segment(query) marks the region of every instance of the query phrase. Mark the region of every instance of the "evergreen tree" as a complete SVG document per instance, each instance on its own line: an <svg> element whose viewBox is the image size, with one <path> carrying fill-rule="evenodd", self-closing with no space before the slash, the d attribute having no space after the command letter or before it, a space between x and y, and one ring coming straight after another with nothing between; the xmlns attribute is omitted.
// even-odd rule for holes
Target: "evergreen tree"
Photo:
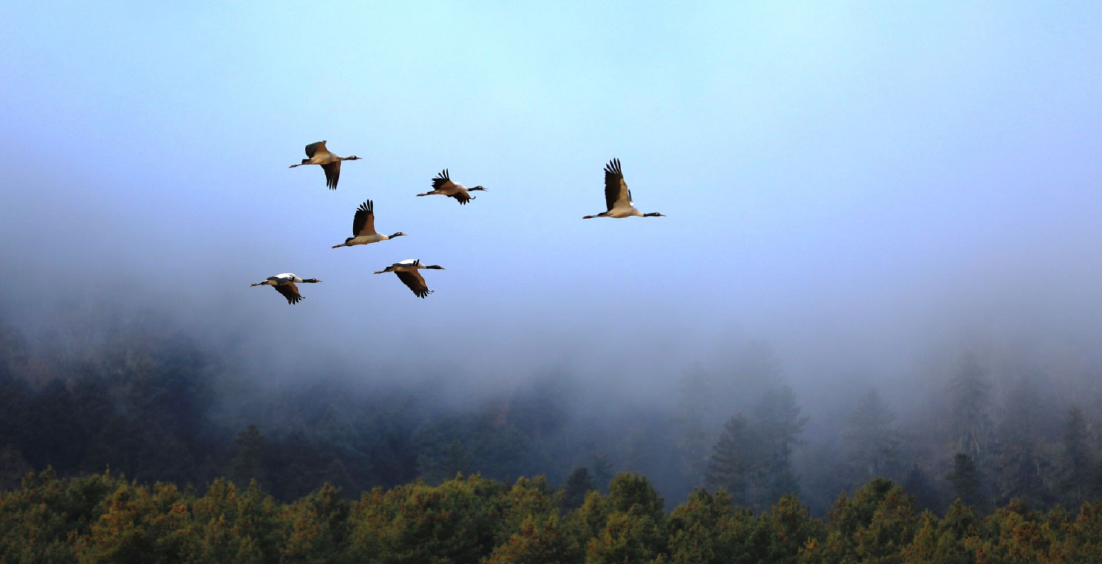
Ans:
<svg viewBox="0 0 1102 564"><path fill-rule="evenodd" d="M250 424L242 431L238 435L234 442L236 446L236 453L230 464L229 474L240 487L245 487L252 479L262 484L268 483L264 465L265 451L265 440L256 425Z"/></svg>
<svg viewBox="0 0 1102 564"><path fill-rule="evenodd" d="M967 454L974 459L982 459L986 454L987 449L991 442L991 425L989 416L990 394L985 373L974 353L969 352L963 356L950 388L950 412L949 416L954 447L958 452Z"/></svg>
<svg viewBox="0 0 1102 564"><path fill-rule="evenodd" d="M593 455L594 480L599 491L608 493L610 483L614 476L612 465L608 458L602 455Z"/></svg>
<svg viewBox="0 0 1102 564"><path fill-rule="evenodd" d="M911 467L903 483L904 490L910 495L914 497L918 507L924 510L936 511L942 507L936 490L931 483L926 473L921 469L917 463L912 463Z"/></svg>
<svg viewBox="0 0 1102 564"><path fill-rule="evenodd" d="M1060 492L1063 501L1068 508L1077 508L1095 496L1099 490L1092 470L1095 465L1087 438L1087 426L1082 411L1077 407L1071 407L1065 420L1062 436L1063 456L1060 472Z"/></svg>
<svg viewBox="0 0 1102 564"><path fill-rule="evenodd" d="M995 460L997 503L1003 505L1016 498L1021 499L1036 507L1046 504L1051 500L1043 477L1049 473L1049 461L1042 456L1042 441L1037 429L1042 425L1039 394L1028 378L1021 378L1013 387L1007 399L1004 414L999 423L997 446L994 450Z"/></svg>
<svg viewBox="0 0 1102 564"><path fill-rule="evenodd" d="M842 436L848 447L847 461L854 473L855 482L862 484L875 477L896 477L900 472L900 437L894 426L895 415L881 398L877 389L871 389L859 402L846 421Z"/></svg>
<svg viewBox="0 0 1102 564"><path fill-rule="evenodd" d="M568 477L564 486L562 505L565 510L570 511L576 509L582 505L588 492L596 490L594 482L587 468L585 467L577 467Z"/></svg>
<svg viewBox="0 0 1102 564"><path fill-rule="evenodd" d="M945 477L952 485L954 498L959 499L962 503L978 512L982 511L987 507L982 493L980 477L973 460L971 456L965 453L957 453L954 459L954 469Z"/></svg>
<svg viewBox="0 0 1102 564"><path fill-rule="evenodd" d="M756 433L761 445L761 463L758 474L760 485L756 489L755 504L760 507L767 507L785 494L799 494L799 483L792 467L791 456L794 447L804 443L798 437L810 418L805 416L801 417L794 392L788 387L784 387L766 394L755 410L756 422Z"/></svg>
<svg viewBox="0 0 1102 564"><path fill-rule="evenodd" d="M732 417L725 423L718 442L714 445L712 455L708 462L707 483L714 488L726 490L734 504L747 505L750 500L749 496L751 483L759 455L759 443L747 419L741 413Z"/></svg>
<svg viewBox="0 0 1102 564"><path fill-rule="evenodd" d="M439 470L449 479L454 479L457 475L470 473L470 464L471 456L463 445L463 443L457 439L450 442L445 449L442 466Z"/></svg>

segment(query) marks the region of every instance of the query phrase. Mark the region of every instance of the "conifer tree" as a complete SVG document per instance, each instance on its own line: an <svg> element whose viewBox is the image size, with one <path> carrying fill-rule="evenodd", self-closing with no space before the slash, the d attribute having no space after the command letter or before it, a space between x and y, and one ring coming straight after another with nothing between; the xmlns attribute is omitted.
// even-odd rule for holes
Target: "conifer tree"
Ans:
<svg viewBox="0 0 1102 564"><path fill-rule="evenodd" d="M1042 441L1038 431L1042 417L1039 394L1028 378L1020 378L1008 394L1002 418L999 423L997 446L992 449L994 456L995 489L998 505L1004 505L1012 499L1021 499L1036 507L1047 504L1051 499L1045 483L1045 476L1051 474L1049 460L1042 455Z"/></svg>
<svg viewBox="0 0 1102 564"><path fill-rule="evenodd" d="M1085 502L1096 496L1099 490L1092 470L1095 464L1087 439L1087 426L1082 411L1077 407L1071 407L1066 416L1061 439L1063 450L1060 471L1060 494L1065 505L1070 508L1080 507Z"/></svg>
<svg viewBox="0 0 1102 564"><path fill-rule="evenodd" d="M965 505L979 512L985 510L986 504L982 494L980 477L971 456L965 453L957 453L954 459L954 469L945 477L952 485L954 498L959 500Z"/></svg>
<svg viewBox="0 0 1102 564"><path fill-rule="evenodd" d="M792 467L791 456L794 447L804 443L799 437L810 417L801 416L794 392L788 387L784 387L766 394L755 410L755 430L761 446L761 463L758 469L759 487L755 488L755 504L759 507L767 507L785 494L799 494L799 483Z"/></svg>
<svg viewBox="0 0 1102 564"><path fill-rule="evenodd" d="M876 389L871 389L861 399L847 419L842 435L848 449L847 461L854 473L855 480L862 484L875 477L896 477L900 472L900 437L894 426L895 415L883 400Z"/></svg>
<svg viewBox="0 0 1102 564"><path fill-rule="evenodd" d="M562 504L564 509L570 511L578 508L584 503L586 494L597 489L593 480L587 468L583 467L577 467L568 477L564 486Z"/></svg>
<svg viewBox="0 0 1102 564"><path fill-rule="evenodd" d="M750 500L751 481L756 470L759 454L759 446L757 438L747 419L740 413L730 418L725 424L718 441L714 446L711 458L708 463L707 482L713 488L726 490L732 502L738 505L747 505Z"/></svg>
<svg viewBox="0 0 1102 564"><path fill-rule="evenodd" d="M230 475L237 484L243 488L253 479L263 484L267 484L267 477L264 466L265 439L256 425L249 425L235 438L236 453L230 464Z"/></svg>
<svg viewBox="0 0 1102 564"><path fill-rule="evenodd" d="M950 391L950 411L949 416L954 447L959 452L967 454L974 459L983 458L991 441L991 425L989 416L990 394L985 372L974 353L969 352L962 357L957 372L952 381Z"/></svg>

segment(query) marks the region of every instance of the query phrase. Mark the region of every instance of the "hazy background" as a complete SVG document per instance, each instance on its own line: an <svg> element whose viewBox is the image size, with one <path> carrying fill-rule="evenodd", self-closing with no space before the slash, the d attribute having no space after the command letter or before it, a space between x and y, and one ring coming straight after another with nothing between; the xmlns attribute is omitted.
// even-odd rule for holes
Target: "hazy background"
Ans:
<svg viewBox="0 0 1102 564"><path fill-rule="evenodd" d="M0 313L32 338L56 338L54 310L111 308L162 313L198 339L231 350L239 369L264 379L293 382L334 372L367 382L446 372L459 400L562 369L615 397L665 400L690 365L717 366L748 342L768 341L802 403L833 400L851 382L882 387L900 410L920 408L906 400L960 350L975 350L1016 370L1089 383L1102 365L1102 136L1102 5L827 2L687 3L689 4L428 2L396 7L388 3L206 3L178 6L131 2L24 2L0 19L0 150L0 266L4 279ZM639 209L666 213L668 218L581 221L582 215L603 211L603 164L618 156ZM328 191L318 167L290 169L307 143L324 139L335 153L365 157L344 165L338 191ZM366 247L331 250L348 235L356 205L373 198L379 231L410 236ZM447 267L425 275L434 295L419 301L394 278L370 273L407 257ZM415 198L445 166L455 181L489 188L467 207L445 198ZM301 288L306 301L290 308L274 291L247 285L286 270L325 281Z"/></svg>

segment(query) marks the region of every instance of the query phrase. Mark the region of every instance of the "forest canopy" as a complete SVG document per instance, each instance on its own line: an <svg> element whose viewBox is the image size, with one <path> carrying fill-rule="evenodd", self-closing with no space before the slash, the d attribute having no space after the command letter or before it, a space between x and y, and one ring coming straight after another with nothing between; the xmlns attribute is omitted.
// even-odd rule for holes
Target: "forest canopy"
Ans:
<svg viewBox="0 0 1102 564"><path fill-rule="evenodd" d="M62 480L51 470L26 476L18 489L0 495L0 564L123 562L162 563L407 563L446 562L460 564L549 563L779 563L880 562L921 563L974 562L1088 563L1102 560L1102 503L1085 503L1077 513L1058 508L1038 513L1017 500L984 516L957 500L943 517L919 509L915 499L889 480L874 479L851 495L837 498L827 519L815 519L794 495L786 495L761 513L734 504L724 491L695 490L668 514L661 497L645 477L627 472L614 477L606 495L590 490L579 508L565 510L566 492L550 487L544 478L520 478L512 485L475 476L459 476L435 486L420 482L367 492L352 502L328 483L296 500L280 504L253 481L243 489L224 479L214 480L202 495L167 484L144 485L106 473Z"/></svg>

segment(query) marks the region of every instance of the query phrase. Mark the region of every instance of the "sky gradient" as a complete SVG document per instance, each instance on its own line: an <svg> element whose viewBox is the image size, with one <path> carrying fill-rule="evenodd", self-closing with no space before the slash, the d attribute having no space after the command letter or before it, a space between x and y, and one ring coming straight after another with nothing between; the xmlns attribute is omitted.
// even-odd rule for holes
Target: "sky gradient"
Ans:
<svg viewBox="0 0 1102 564"><path fill-rule="evenodd" d="M767 338L783 353L789 373L808 374L830 358L880 371L892 359L916 357L932 341L1003 332L1024 335L1033 346L1085 346L1102 335L1102 133L1102 3L808 2L593 3L235 3L55 2L22 4L0 20L1 80L0 260L7 275L7 307L29 314L64 295L110 296L172 310L195 325L248 335L277 359L290 360L294 341L350 358L451 367L482 381L499 382L524 365L583 365L595 376L637 372L662 382L739 339ZM604 211L602 166L618 156L639 208L668 218L581 221L582 215ZM335 153L365 157L343 165L339 190L329 192L317 167L286 168L303 157L302 146L323 138ZM378 230L410 236L365 247L329 249L348 236L355 207L373 198ZM425 275L434 295L419 301L393 277L370 273L407 257L447 267ZM457 182L489 188L467 207L445 198L415 198L444 167ZM290 308L273 291L247 285L286 270L325 281L302 289L305 302Z"/></svg>

